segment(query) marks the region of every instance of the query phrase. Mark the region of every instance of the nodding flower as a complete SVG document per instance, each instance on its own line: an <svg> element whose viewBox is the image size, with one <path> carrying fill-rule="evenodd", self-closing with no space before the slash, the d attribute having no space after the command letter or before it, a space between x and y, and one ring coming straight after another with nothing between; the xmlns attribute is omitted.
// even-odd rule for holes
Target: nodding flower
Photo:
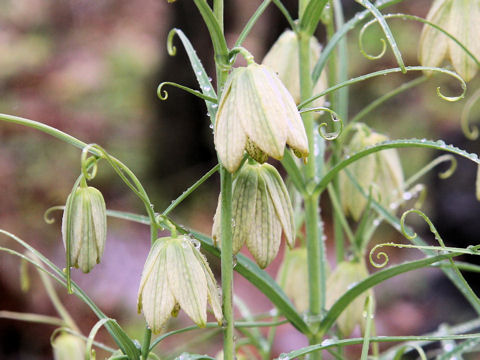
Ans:
<svg viewBox="0 0 480 360"><path fill-rule="evenodd" d="M207 300L209 301L216 319L220 325L223 319L220 300L215 279L209 267L206 259L194 245L192 239L186 236L160 238L155 241L146 260L142 274L138 295L138 312L143 311L146 321L154 333L159 333L171 316L176 316L181 307L199 327L205 327L207 320Z"/></svg>
<svg viewBox="0 0 480 360"><path fill-rule="evenodd" d="M216 117L214 139L216 149L222 165L230 172L235 172L240 165L246 150L251 157L262 163L270 156L276 159L280 159L284 156L285 146L289 145L298 157L308 157L308 142L304 126L294 101L290 94L276 74L269 67L251 62L248 66L234 69L228 78L219 103L219 107Z"/></svg>
<svg viewBox="0 0 480 360"><path fill-rule="evenodd" d="M104 251L106 239L107 222L106 219L106 207L104 199L100 191L93 187L80 185L68 196L62 220L62 233L64 245L67 249L67 238L69 238L70 244L70 254L66 255L70 257L70 264L75 267L81 269L84 273L88 273L95 265L99 263Z"/></svg>
<svg viewBox="0 0 480 360"><path fill-rule="evenodd" d="M299 104L301 99L300 88L300 71L298 51L299 43L297 34L291 30L286 30L276 41L265 56L261 63L273 69L292 96L296 104ZM312 36L309 43L310 55L310 71L311 73L320 57L321 51L321 46L316 38ZM313 87L313 94L319 93L327 88L327 79L323 70L321 76ZM325 102L325 97L320 97L314 101L311 105L315 107L323 106Z"/></svg>
<svg viewBox="0 0 480 360"><path fill-rule="evenodd" d="M238 253L245 243L258 265L262 268L268 266L278 253L282 232L284 233L288 245L293 248L295 240L295 232L292 205L285 185L277 170L269 164L251 164L247 163L240 169L234 184L232 206L233 240L233 253ZM214 243L218 246L221 240L220 221L221 216L220 197L212 230Z"/></svg>
<svg viewBox="0 0 480 360"><path fill-rule="evenodd" d="M339 263L327 279L326 305L328 309L347 291L354 285L368 277L368 272L364 261L344 261ZM342 313L337 320L337 325L343 336L348 337L359 324L363 333L365 331L366 319L364 315L364 307L366 300L369 295L373 297L373 292L371 289L364 292L353 301Z"/></svg>
<svg viewBox="0 0 480 360"><path fill-rule="evenodd" d="M52 342L52 346L53 350L54 360L81 360L85 359L85 354L86 346L84 341L80 338L74 335L70 334L66 332L62 332L60 335L56 336Z"/></svg>
<svg viewBox="0 0 480 360"><path fill-rule="evenodd" d="M478 59L480 58L480 42L477 37L480 32L480 0L435 0L432 5L426 19L445 30L457 39L461 43ZM466 81L471 80L476 74L478 70L478 65L460 46L441 32L426 23L423 29L420 40L419 49L419 59L421 64L425 66L437 67L441 65L443 61L448 55L455 71Z"/></svg>
<svg viewBox="0 0 480 360"><path fill-rule="evenodd" d="M396 149L389 149L370 154L347 167L358 183L367 194L371 190L372 198L387 207L402 196L404 184L404 178L400 160ZM346 214L350 214L355 221L359 220L368 202L367 198L359 191L353 182L348 176L344 170L340 174L340 193L342 205ZM389 140L387 136L373 131L367 126L363 124L357 124L357 131L351 140L348 146L348 150L350 154L354 153L381 142Z"/></svg>

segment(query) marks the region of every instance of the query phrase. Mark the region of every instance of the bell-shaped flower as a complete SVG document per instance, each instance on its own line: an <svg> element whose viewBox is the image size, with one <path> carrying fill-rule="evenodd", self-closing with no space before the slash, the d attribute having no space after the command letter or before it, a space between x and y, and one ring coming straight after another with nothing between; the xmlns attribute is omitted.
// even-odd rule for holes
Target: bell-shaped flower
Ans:
<svg viewBox="0 0 480 360"><path fill-rule="evenodd" d="M292 96L296 104L300 103L301 98L300 89L299 44L297 34L291 30L286 30L277 40L265 56L262 63L275 71ZM321 51L321 45L313 35L310 40L310 72L312 72L320 57ZM313 88L313 95L318 94L327 88L325 72L323 72ZM316 107L323 106L325 101L324 96L315 100L310 106Z"/></svg>
<svg viewBox="0 0 480 360"><path fill-rule="evenodd" d="M172 237L160 238L153 244L144 266L138 294L138 312L143 311L146 321L154 333L159 333L171 316L176 316L181 307L199 327L205 327L207 320L207 299L211 306L215 317L220 324L222 320L222 313L220 300L215 279L205 258L194 245L191 238L184 236L179 237Z"/></svg>
<svg viewBox="0 0 480 360"><path fill-rule="evenodd" d="M104 199L101 193L93 187L88 186L80 186L68 196L62 220L62 233L64 245L67 248L67 237L70 242L70 258L70 264L75 267L81 269L84 273L88 273L100 260L103 254L106 240L106 231L107 227L106 214L106 207Z"/></svg>
<svg viewBox="0 0 480 360"><path fill-rule="evenodd" d="M277 281L284 291L287 296L291 299L299 312L306 312L309 307L309 295L308 272L307 252L306 248L296 248L286 253L278 273Z"/></svg>
<svg viewBox="0 0 480 360"><path fill-rule="evenodd" d="M354 285L368 277L368 272L364 261L353 261L349 262L345 261L338 264L334 271L328 276L327 281L326 305L328 309L344 294ZM364 307L366 300L369 295L373 296L373 291L370 289L360 295L352 302L348 306L337 319L337 325L343 336L348 337L358 324L363 332L365 330L366 320L364 313Z"/></svg>
<svg viewBox="0 0 480 360"><path fill-rule="evenodd" d="M257 161L264 162L268 156L278 159L282 159L287 144L292 148L297 156L304 157L308 156L308 142L303 123L292 97L276 74L266 66L252 63L247 66L234 69L228 78L223 91L216 117L214 139L216 149L222 165L230 172L235 172L241 163L245 150Z"/></svg>
<svg viewBox="0 0 480 360"><path fill-rule="evenodd" d="M404 180L401 164L397 151L394 149L387 149L371 154L355 162L347 167L351 174L366 193L371 193L373 199L379 202L386 207L398 199L403 194ZM356 186L346 173L343 170L340 174L340 192L342 205L345 213L349 214L358 222L368 202L367 198L358 190ZM356 133L352 138L348 147L349 153L354 153L381 142L389 140L387 136L375 132L363 124L358 124Z"/></svg>
<svg viewBox="0 0 480 360"><path fill-rule="evenodd" d="M85 360L85 355L86 347L84 341L78 337L63 331L60 335L56 336L52 343L53 350L54 360Z"/></svg>
<svg viewBox="0 0 480 360"><path fill-rule="evenodd" d="M293 248L295 240L295 232L292 207L289 195L282 178L274 167L268 164L253 164L246 163L241 169L234 183L232 202L233 244L233 252L237 254L246 242L247 247L257 263L262 268L268 266L278 253L282 232L282 230L289 246ZM214 241L218 246L221 239L220 222L221 214L220 199L219 199L212 232Z"/></svg>
<svg viewBox="0 0 480 360"><path fill-rule="evenodd" d="M445 30L457 39L461 43L478 59L480 58L480 42L477 35L480 34L480 0L435 0L432 5L426 19ZM419 49L419 60L422 65L434 67L439 66L448 55L455 70L461 77L467 81L471 80L478 71L478 67L474 60L456 43L441 32L431 26L426 24L421 35Z"/></svg>

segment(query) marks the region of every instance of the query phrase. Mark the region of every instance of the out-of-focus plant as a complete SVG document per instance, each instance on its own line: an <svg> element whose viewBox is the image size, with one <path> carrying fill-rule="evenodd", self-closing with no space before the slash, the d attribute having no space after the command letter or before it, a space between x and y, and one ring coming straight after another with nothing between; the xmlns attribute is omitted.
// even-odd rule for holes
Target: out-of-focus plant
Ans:
<svg viewBox="0 0 480 360"><path fill-rule="evenodd" d="M231 360L241 356L271 358L276 326L289 322L309 339L309 346L279 355L280 360L300 358L321 359L323 349L340 359L345 358L343 347L354 344L362 344L361 359L399 359L410 347L426 360L424 347L440 341L450 343L435 355L444 360L478 348L480 334L471 332L478 325L464 324L451 331L420 336L376 336L374 287L392 277L421 268L439 266L480 316L480 301L459 270L479 271L475 265L455 262L454 257L463 254L478 255L479 246L457 248L447 246L428 217L418 209L407 210L399 219L396 212L401 205L421 193L417 179L439 163L460 156L479 164L478 156L442 142L423 139L394 139L393 134L383 135L357 120L368 122L369 112L391 97L420 83L415 82L387 94L350 120L347 87L374 77L397 73L420 72L447 75L460 84L462 91L459 95L446 95L437 87L438 101L456 101L465 97L467 82L474 76L479 65L477 44L471 41L479 25L480 1L435 0L427 20L405 14L385 15L380 11L403 0L356 1L365 8L349 21L344 22L342 5L339 0L298 0L298 16L291 16L280 0L264 0L248 21L233 47L228 47L224 32L224 0L213 0L213 8L206 0L193 0L208 29L213 46L217 84L212 83L188 38L180 29L173 29L168 36L168 53L173 56L177 52L172 40L177 36L186 50L199 90L171 82L160 83L158 94L162 100L168 99L164 86L175 86L205 100L219 163L158 214L141 181L130 168L99 145L86 143L51 126L11 115L0 114L0 120L33 128L51 135L82 150L79 176L64 207L63 233L66 251L66 272L22 239L2 229L0 233L24 247L31 255L24 255L4 246L0 249L37 267L60 319L1 311L0 316L60 325L51 338L56 359L73 358L81 351L87 359L94 356L93 346L111 352L110 359L157 359L156 346L168 337L199 328L217 328L223 331L223 351L216 357ZM138 310L145 314L145 332L141 342L131 338L117 322L106 315L71 278L71 267L79 267L86 273L101 259L105 243L106 215L146 224L150 227L151 247L138 288ZM220 172L221 186L212 239L174 221L169 213L215 172ZM270 2L284 15L290 27L277 41L261 65L255 64L252 54L241 45ZM107 210L100 192L86 184L94 178L102 165L108 165L144 205L146 216ZM243 319L234 318L233 270L242 275L270 299L276 310L260 321L252 316L245 305L239 305ZM406 64L386 19L394 17L425 22L420 51L422 66ZM360 31L360 46L362 54L372 60L380 58L390 47L398 66L348 79L348 59L359 55L346 46L345 35L371 17ZM49 279L53 279L87 304L99 319L88 336L83 336L56 296ZM401 148L432 149L448 152L450 156L436 159L405 181L400 160ZM337 265L330 271L326 258L326 236L320 212L320 197L324 194L331 203ZM422 251L426 257L368 273L367 258L373 267L382 268L388 263L387 253L377 250L383 247L414 248ZM378 23L385 35L381 55L367 54L363 48L363 34L372 23ZM403 234L410 244L381 243L371 248L371 241L382 220ZM416 214L425 220L439 244L428 245L404 223L408 214ZM277 284L264 270L278 255L282 232L288 244ZM169 318L176 315L182 308L197 325L162 333ZM221 258L221 301L212 271L200 249ZM95 334L103 325L116 343L115 349L94 341ZM290 193L276 168L266 163L270 157L280 160L291 184ZM187 344L178 359L212 359L216 350L207 355L190 354ZM323 52L314 34L319 25L326 27L327 39ZM377 342L405 342L380 354ZM447 49L456 73L448 68L439 68ZM255 261L238 253L245 242ZM216 322L207 322L207 302L211 305ZM245 67L234 67L237 56L243 56L248 63ZM361 338L348 338L358 324L363 332ZM259 331L260 327L270 327L268 339ZM171 232L169 237L159 237L159 229ZM302 239L295 249L296 237Z"/></svg>

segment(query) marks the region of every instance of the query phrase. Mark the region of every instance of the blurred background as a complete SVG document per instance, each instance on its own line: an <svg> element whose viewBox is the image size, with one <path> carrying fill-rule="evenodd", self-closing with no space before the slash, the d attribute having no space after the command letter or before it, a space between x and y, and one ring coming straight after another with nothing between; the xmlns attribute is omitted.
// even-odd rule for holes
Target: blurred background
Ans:
<svg viewBox="0 0 480 360"><path fill-rule="evenodd" d="M171 27L179 27L189 37L210 76L215 74L211 46L206 29L192 2L183 0L170 5L164 0L106 0L99 2L83 0L1 0L0 5L0 112L29 118L53 126L86 142L99 144L130 167L143 183L159 212L216 163L212 134L203 101L170 87L168 101L156 98L156 88L161 81L173 81L197 89L196 81L180 42L175 40L178 51L174 58L166 53L166 36ZM0 123L0 228L13 232L53 260L59 267L64 267L64 251L60 233L61 212L52 213L57 222L51 225L44 223L43 214L51 206L64 204L80 169L80 151L49 136L20 126ZM435 330L442 323L454 324L473 318L473 311L438 269L410 273L388 281L376 289L378 335L413 335ZM107 315L118 320L134 338L142 339L144 323L142 315L136 314L136 297L142 269L149 247L149 230L145 226L109 218L109 231L104 259L87 276L73 270L75 279ZM478 142L467 141L460 130L459 119L465 100L449 104L435 95L435 88L441 84L445 93L458 94L460 86L452 80L437 77L392 99L371 114L365 121L391 138L441 138L471 152L480 153ZM428 193L424 209L431 217L449 246L465 246L478 243L480 206L475 199L475 166L459 158L459 168L452 178L439 181L436 170L420 180L427 185ZM55 312L34 270L30 268L31 290L25 294L20 290L19 259L2 253L0 257L0 310L37 313L54 316ZM0 319L0 359L52 359L50 337L54 326ZM175 220L209 235L219 190L219 180L216 174L172 213ZM92 184L102 191L109 209L144 213L143 206L104 162ZM271 4L243 45L259 60L287 26L279 11ZM373 79L350 88L350 117L378 97L421 74L409 73ZM157 352L168 359L183 351L215 354L221 347L221 334L209 330L210 341L203 340L190 344L191 334L175 336L160 344ZM392 19L390 23L407 65L419 65L416 54L421 24ZM229 45L233 44L242 28L261 1L226 1L225 28ZM384 68L396 66L390 53L376 61L366 60L358 50L358 30L349 34L349 76L353 77ZM254 314L271 311L272 306L266 298L241 277L235 276L235 293L249 306ZM58 287L59 295L84 333L88 333L97 320L85 304ZM306 339L288 324L278 328L274 355L307 345ZM402 150L400 154L407 178L438 154L425 150ZM387 10L425 16L432 1L405 1ZM366 34L366 49L374 53L380 49L380 29L373 27ZM387 225L381 225L375 238L378 242L403 241ZM415 250L391 250L392 263L423 256ZM187 326L191 322L182 313L169 324L171 329ZM352 1L344 1L346 18L350 18L361 8ZM324 201L322 212L329 236L331 232L329 204ZM23 251L9 239L1 237L0 245ZM275 277L282 256L266 270ZM101 330L98 339L114 347L106 332ZM294 0L284 0L292 14L298 12ZM219 276L219 265L217 259L209 258L213 271ZM468 98L478 86L478 78L469 83ZM325 43L325 30L319 29L317 35ZM479 281L466 274L476 290ZM331 245L329 259L334 267L334 252ZM425 230L424 224L418 222L418 231ZM99 351L99 359L107 355ZM479 118L475 109L472 118Z"/></svg>

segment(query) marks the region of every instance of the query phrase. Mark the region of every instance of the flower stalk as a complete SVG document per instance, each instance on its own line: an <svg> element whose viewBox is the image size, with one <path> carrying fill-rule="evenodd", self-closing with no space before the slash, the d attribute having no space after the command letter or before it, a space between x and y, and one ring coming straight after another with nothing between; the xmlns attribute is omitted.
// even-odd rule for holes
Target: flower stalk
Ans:
<svg viewBox="0 0 480 360"><path fill-rule="evenodd" d="M320 315L325 306L325 292L326 288L325 269L325 247L323 239L323 224L319 214L319 195L309 193L304 194L305 212L306 234L309 290L309 316L315 318ZM310 61L310 37L301 31L298 33L299 39L300 86L301 100L308 99L312 94L312 82L309 63ZM307 184L315 179L316 166L314 146L315 126L313 115L309 112L301 114L305 127L309 144L309 154L305 170L305 178ZM320 341L321 335L317 336L315 329L312 329L313 336L309 339L310 344L314 344ZM320 354L318 353L313 355L315 360L319 358Z"/></svg>

